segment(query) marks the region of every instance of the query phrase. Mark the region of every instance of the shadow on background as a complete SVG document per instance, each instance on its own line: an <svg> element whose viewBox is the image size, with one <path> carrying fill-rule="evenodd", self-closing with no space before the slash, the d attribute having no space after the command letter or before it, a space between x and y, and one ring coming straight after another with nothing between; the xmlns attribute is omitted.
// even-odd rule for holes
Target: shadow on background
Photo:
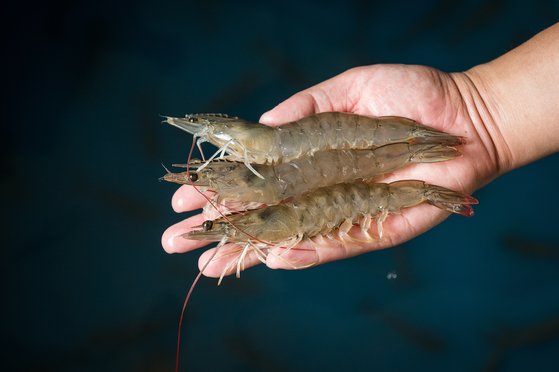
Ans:
<svg viewBox="0 0 559 372"><path fill-rule="evenodd" d="M267 6L257 1L240 5L211 1L193 3L142 1L116 5L112 2L52 2L14 9L7 31L6 102L10 108L4 127L2 192L5 196L2 270L5 292L3 339L6 365L11 370L95 371L100 370L160 371L173 369L177 319L184 295L197 270L197 254L166 255L159 242L163 229L183 218L173 213L169 203L175 186L156 182L163 173L160 163L185 162L191 137L160 123L159 114L179 115L191 112L224 112L253 120L291 94L357 65L380 63L427 64L448 71L458 71L495 58L556 21L559 9L558 1L525 2L504 0L453 2L434 0L417 4L349 0L342 4L287 1ZM229 279L219 288L213 279L204 279L196 289L186 319L183 349L183 370L259 371L266 370L456 370L551 371L559 364L559 237L557 229L557 175L559 156L555 155L504 176L476 193L480 201L475 219L453 218L406 245L300 272L275 271L253 268L239 280ZM398 279L387 280L390 272L397 272Z"/></svg>

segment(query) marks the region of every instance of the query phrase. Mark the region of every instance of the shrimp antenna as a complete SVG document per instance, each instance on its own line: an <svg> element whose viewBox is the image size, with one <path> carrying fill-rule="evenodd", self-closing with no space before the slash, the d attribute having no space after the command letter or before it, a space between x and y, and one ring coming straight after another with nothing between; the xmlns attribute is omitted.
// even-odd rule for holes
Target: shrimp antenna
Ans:
<svg viewBox="0 0 559 372"><path fill-rule="evenodd" d="M175 372L179 372L179 361L180 349L181 333L182 325L186 308L195 287L198 282L203 274L204 270L206 269L210 262L212 262L218 251L221 245L223 245L226 241L227 237L223 237L216 248L212 255L205 263L195 278L193 282L190 287L184 302L179 321L178 330L177 343L175 365Z"/></svg>

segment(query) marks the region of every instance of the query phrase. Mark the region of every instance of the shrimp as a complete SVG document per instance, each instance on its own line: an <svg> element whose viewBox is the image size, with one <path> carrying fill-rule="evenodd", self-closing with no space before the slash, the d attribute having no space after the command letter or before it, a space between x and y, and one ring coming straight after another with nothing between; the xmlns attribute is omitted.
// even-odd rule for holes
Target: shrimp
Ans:
<svg viewBox="0 0 559 372"><path fill-rule="evenodd" d="M422 125L408 118L389 116L375 118L348 113L334 112L326 112L317 114L277 127L255 124L240 118L221 114L195 114L187 115L183 118L165 117L165 122L194 135L199 147L202 142L209 142L220 148L209 160L219 155L222 159L227 151L228 155L227 160L241 161L258 177L265 178L253 168L252 164L278 164L320 151L351 149L368 149L392 143L404 142L413 143L434 143L453 146L463 143L461 137L448 134Z"/></svg>
<svg viewBox="0 0 559 372"><path fill-rule="evenodd" d="M474 197L417 180L403 180L387 184L345 183L322 188L277 205L222 217L215 220L206 220L199 229L184 233L183 238L194 240L219 241L219 246L229 242L244 247L237 261L237 277L239 275L243 259L251 247L262 261L265 257L265 250L276 247L283 247L290 249L301 241L321 235L330 235L336 228L338 236L342 239L348 237L348 231L358 222L364 236L371 241L375 239L368 232L373 218L376 220L379 240L383 237L383 223L389 214L418 205L425 202L451 213L472 216L473 210L470 205L479 203ZM230 265L222 272L222 276L230 269Z"/></svg>
<svg viewBox="0 0 559 372"><path fill-rule="evenodd" d="M265 180L258 177L239 162L223 161L213 161L203 169L177 173L168 172L162 179L171 182L196 185L217 192L217 205L225 201L253 202L270 205L315 189L339 183L346 183L361 179L368 179L391 172L410 163L425 163L445 161L461 155L455 148L442 145L396 143L382 146L371 150L334 150L318 152L313 155L275 165L254 165L257 172L264 176ZM186 165L174 165L184 167Z"/></svg>

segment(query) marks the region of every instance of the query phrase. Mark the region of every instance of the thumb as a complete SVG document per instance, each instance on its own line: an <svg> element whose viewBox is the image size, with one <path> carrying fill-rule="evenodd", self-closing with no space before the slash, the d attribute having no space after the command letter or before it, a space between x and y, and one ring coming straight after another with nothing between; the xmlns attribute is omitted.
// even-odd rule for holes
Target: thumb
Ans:
<svg viewBox="0 0 559 372"><path fill-rule="evenodd" d="M288 122L294 121L319 112L316 101L313 95L306 92L300 92L287 99L272 109L264 113L260 118L260 122L267 125L276 126Z"/></svg>
<svg viewBox="0 0 559 372"><path fill-rule="evenodd" d="M261 123L274 126L306 117L321 112L336 111L349 112L359 98L360 89L352 89L355 79L362 75L367 70L361 69L351 69L330 79L316 85L298 93L289 98L261 116L260 121Z"/></svg>

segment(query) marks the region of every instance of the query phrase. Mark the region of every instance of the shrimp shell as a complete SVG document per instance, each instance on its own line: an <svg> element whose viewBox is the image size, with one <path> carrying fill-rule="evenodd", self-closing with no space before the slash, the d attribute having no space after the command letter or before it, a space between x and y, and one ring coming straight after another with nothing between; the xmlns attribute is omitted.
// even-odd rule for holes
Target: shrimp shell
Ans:
<svg viewBox="0 0 559 372"><path fill-rule="evenodd" d="M289 202L219 218L213 221L204 222L202 230L193 230L183 235L186 239L215 241L251 244L263 248L278 246L291 247L304 239L320 235L327 235L337 228L340 236L344 237L354 224L359 222L363 233L372 240L368 233L372 217L376 219L379 237L383 236L382 223L389 214L426 202L448 212L470 216L474 214L470 204L477 204L477 200L471 196L416 180L404 180L390 183L369 184L365 183L345 183L322 188L298 197Z"/></svg>
<svg viewBox="0 0 559 372"><path fill-rule="evenodd" d="M161 179L181 184L192 184L207 188L218 193L218 204L226 201L255 202L265 204L276 204L285 199L300 195L315 189L339 183L346 183L361 179L369 179L395 170L411 163L425 163L449 160L461 155L455 148L441 145L396 143L383 146L370 150L334 150L315 153L313 156L309 156L276 165L254 165L256 171L265 178L261 179L239 162L213 161L200 171L173 173L169 172Z"/></svg>
<svg viewBox="0 0 559 372"><path fill-rule="evenodd" d="M225 152L229 153L228 160L241 161L250 169L253 164L276 164L289 161L321 151L332 150L368 149L398 142L417 143L432 143L453 146L463 143L461 137L455 136L427 127L407 118L392 116L378 117L374 118L350 113L332 112L323 112L275 127L255 124L240 118L219 114L195 114L187 115L183 118L167 117L164 122L188 132L199 138L198 143L209 142L220 148L211 159L221 153L222 158Z"/></svg>

